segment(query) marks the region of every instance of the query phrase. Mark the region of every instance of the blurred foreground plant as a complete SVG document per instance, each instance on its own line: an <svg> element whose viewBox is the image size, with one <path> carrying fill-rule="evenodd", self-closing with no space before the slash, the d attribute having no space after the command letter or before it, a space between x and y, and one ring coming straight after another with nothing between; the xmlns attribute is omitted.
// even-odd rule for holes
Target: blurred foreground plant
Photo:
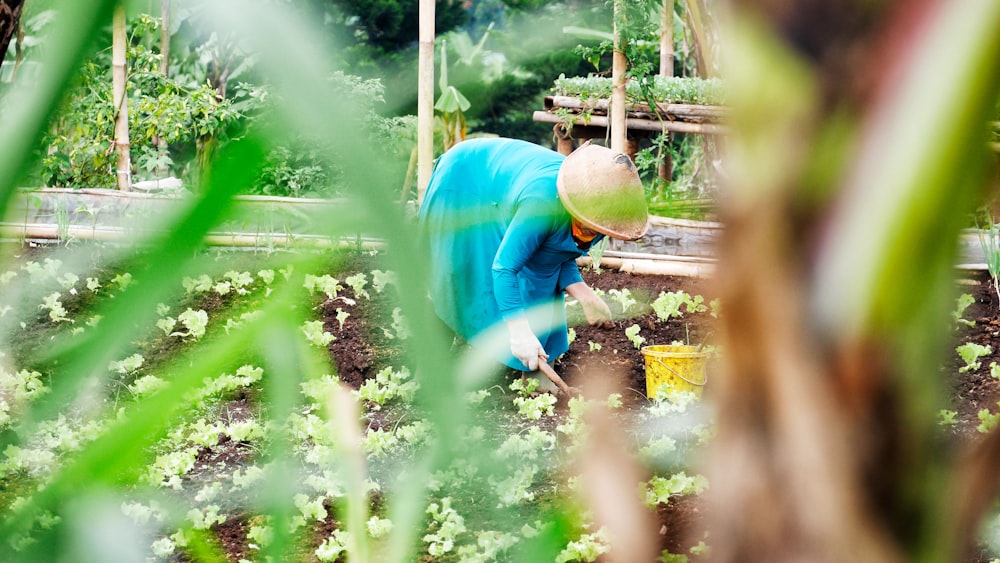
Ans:
<svg viewBox="0 0 1000 563"><path fill-rule="evenodd" d="M728 141L727 168L730 178L719 212L726 229L720 248L719 286L724 306L724 373L717 377L719 429L707 467L712 489L712 556L716 561L962 561L970 551L998 486L1000 437L994 432L957 455L944 444L936 419L948 396L939 366L950 348L956 240L966 214L982 201L988 166L986 125L996 97L1000 64L1000 4L971 1L885 2L805 2L788 12L785 3L750 0L736 4L723 51L735 135Z"/></svg>

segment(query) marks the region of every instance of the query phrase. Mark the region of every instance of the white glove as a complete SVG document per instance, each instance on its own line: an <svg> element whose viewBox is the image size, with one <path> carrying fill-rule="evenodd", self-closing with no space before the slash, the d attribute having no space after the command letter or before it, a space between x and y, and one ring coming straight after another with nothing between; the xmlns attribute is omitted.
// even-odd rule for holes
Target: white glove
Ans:
<svg viewBox="0 0 1000 563"><path fill-rule="evenodd" d="M510 345L512 355L521 361L530 371L534 371L538 369L539 359L541 357L547 360L548 356L541 344L531 329L527 321L528 320L520 319L508 323L510 335Z"/></svg>

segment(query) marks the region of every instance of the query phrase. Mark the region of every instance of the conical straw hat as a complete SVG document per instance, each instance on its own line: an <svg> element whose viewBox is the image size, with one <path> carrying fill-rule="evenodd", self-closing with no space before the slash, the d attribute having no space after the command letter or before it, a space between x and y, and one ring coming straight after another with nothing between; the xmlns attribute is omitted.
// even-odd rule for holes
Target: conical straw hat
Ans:
<svg viewBox="0 0 1000 563"><path fill-rule="evenodd" d="M558 194L563 204L574 218L589 229L621 240L636 240L644 235L648 227L648 214L644 190L635 166L627 155L588 142L569 155L560 167L557 179Z"/></svg>

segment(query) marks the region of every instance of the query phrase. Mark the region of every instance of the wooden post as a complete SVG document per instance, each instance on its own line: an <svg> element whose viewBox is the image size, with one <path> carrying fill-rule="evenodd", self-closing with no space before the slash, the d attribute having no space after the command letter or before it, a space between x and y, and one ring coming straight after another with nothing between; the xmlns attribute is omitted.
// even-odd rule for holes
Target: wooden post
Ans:
<svg viewBox="0 0 1000 563"><path fill-rule="evenodd" d="M612 70L613 86L609 113L610 125L610 148L614 151L622 153L626 152L625 142L626 134L625 107L626 79L625 74L627 62L624 52L624 40L621 34L619 18L623 17L622 0L614 0L614 33L613 66Z"/></svg>
<svg viewBox="0 0 1000 563"><path fill-rule="evenodd" d="M557 143L557 150L559 153L567 156L573 152L574 148L574 141L571 135L571 129L567 127L566 123L556 123L553 128L553 134Z"/></svg>
<svg viewBox="0 0 1000 563"><path fill-rule="evenodd" d="M130 161L130 152L126 74L127 70L126 49L127 40L126 31L126 9L125 2L121 1L115 9L113 20L113 40L112 59L113 81L113 102L115 109L114 143L118 155L116 167L116 182L119 189L123 191L129 191L131 186Z"/></svg>
<svg viewBox="0 0 1000 563"><path fill-rule="evenodd" d="M418 77L418 135L417 198L418 206L422 201L433 169L434 151L434 51L435 29L435 0L420 0L419 8Z"/></svg>
<svg viewBox="0 0 1000 563"><path fill-rule="evenodd" d="M624 152L634 161L640 147L640 142L638 138L631 138L627 137L624 144L625 149Z"/></svg>

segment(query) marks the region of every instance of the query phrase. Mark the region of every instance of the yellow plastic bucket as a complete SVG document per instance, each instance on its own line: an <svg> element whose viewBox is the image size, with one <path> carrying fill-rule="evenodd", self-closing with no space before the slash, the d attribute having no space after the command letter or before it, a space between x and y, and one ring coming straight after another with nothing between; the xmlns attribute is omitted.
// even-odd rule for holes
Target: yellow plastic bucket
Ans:
<svg viewBox="0 0 1000 563"><path fill-rule="evenodd" d="M703 388L707 382L706 366L709 352L699 351L699 347L686 345L653 345L642 348L641 352L644 358L646 375L646 393L648 398L654 398L661 386L666 386L668 391L690 391L701 397Z"/></svg>

